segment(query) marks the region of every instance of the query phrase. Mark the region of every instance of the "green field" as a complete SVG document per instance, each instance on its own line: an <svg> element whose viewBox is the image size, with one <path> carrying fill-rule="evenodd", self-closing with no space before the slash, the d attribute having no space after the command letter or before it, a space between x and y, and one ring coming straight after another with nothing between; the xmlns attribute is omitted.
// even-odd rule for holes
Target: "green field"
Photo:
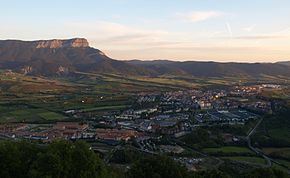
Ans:
<svg viewBox="0 0 290 178"><path fill-rule="evenodd" d="M53 121L62 120L66 118L64 115L49 111L43 109L27 108L16 109L10 108L8 110L4 111L2 110L6 108L1 107L2 113L1 111L0 117L0 121L3 122L26 122L45 121Z"/></svg>
<svg viewBox="0 0 290 178"><path fill-rule="evenodd" d="M275 163L274 163L272 167L273 168L286 172L290 171L286 168Z"/></svg>
<svg viewBox="0 0 290 178"><path fill-rule="evenodd" d="M4 75L0 72L1 81L0 82L0 122L26 122L49 121L62 120L67 118L62 113L67 110L79 110L83 112L95 112L95 114L104 112L120 110L124 109L132 104L132 97L137 93L151 91L169 91L174 90L187 89L196 87L196 83L181 79L176 79L172 77L158 77L154 78L146 77L136 77L124 76L113 74L103 74L79 73L81 78L47 78L26 76L19 74L8 76Z"/></svg>
<svg viewBox="0 0 290 178"><path fill-rule="evenodd" d="M290 111L286 110L285 112L282 112L278 114L274 115L265 116L265 117L262 123L258 128L256 132L253 137L253 140L258 143L260 147L290 147L290 122L289 117Z"/></svg>
<svg viewBox="0 0 290 178"><path fill-rule="evenodd" d="M39 116L45 120L50 121L54 121L66 119L65 118L63 115L57 113L51 112L41 112L43 113L39 113L38 116Z"/></svg>
<svg viewBox="0 0 290 178"><path fill-rule="evenodd" d="M226 159L242 162L252 163L257 164L264 165L265 163L265 159L264 159L260 157L248 157L244 156L246 157L239 156L236 156L232 157L221 157L221 158Z"/></svg>
<svg viewBox="0 0 290 178"><path fill-rule="evenodd" d="M289 170L290 168L290 161L288 160L276 159L276 161L277 161L287 167L288 167Z"/></svg>
<svg viewBox="0 0 290 178"><path fill-rule="evenodd" d="M81 112L86 112L99 111L114 110L120 110L124 109L130 105L120 105L114 106L114 105L112 106L105 106L91 108L83 109L82 108Z"/></svg>
<svg viewBox="0 0 290 178"><path fill-rule="evenodd" d="M5 75L0 71L0 122L13 122L22 121L26 122L41 121L45 120L49 121L67 119L61 114L67 110L80 110L84 112L106 112L124 109L132 104L132 102L138 93L143 92L149 92L156 91L161 92L177 90L184 90L205 88L230 87L238 83L256 82L257 78L240 77L240 78L233 77L217 78L206 78L172 75L167 75L155 77L125 76L114 74L87 73L81 72L77 73L77 77L59 78L53 78L26 76L19 74ZM266 76L258 80L265 81L274 80ZM29 108L22 108L23 105L27 105Z"/></svg>
<svg viewBox="0 0 290 178"><path fill-rule="evenodd" d="M252 154L253 152L247 148L245 147L240 147L228 146L224 146L226 147L211 148L207 148L203 149L204 152L209 153L231 153L246 154L244 153L248 154Z"/></svg>
<svg viewBox="0 0 290 178"><path fill-rule="evenodd" d="M270 154L274 152L285 152L289 153L290 156L290 147L279 148L271 147L266 148L268 147L266 147L262 149L263 152L267 154Z"/></svg>
<svg viewBox="0 0 290 178"><path fill-rule="evenodd" d="M285 147L287 148L263 148L262 150L265 154L275 157L290 159L290 147Z"/></svg>
<svg viewBox="0 0 290 178"><path fill-rule="evenodd" d="M274 138L289 138L288 140L290 141L290 132L289 128L279 128L275 129L270 129L268 132L269 135Z"/></svg>

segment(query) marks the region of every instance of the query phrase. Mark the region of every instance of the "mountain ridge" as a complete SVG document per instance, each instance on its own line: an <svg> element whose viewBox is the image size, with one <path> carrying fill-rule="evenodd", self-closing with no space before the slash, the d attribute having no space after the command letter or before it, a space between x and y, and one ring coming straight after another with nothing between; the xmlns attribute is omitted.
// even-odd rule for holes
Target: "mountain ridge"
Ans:
<svg viewBox="0 0 290 178"><path fill-rule="evenodd" d="M278 63L223 63L210 61L206 62L190 61L179 61L161 60L143 61L139 60L123 61L110 58L101 51L97 49L90 47L88 41L83 38L71 38L73 39L60 40L56 39L50 40L24 41L18 40L0 40L0 69L8 69L30 75L42 75L46 76L63 75L69 75L78 71L82 72L105 73L112 73L126 75L153 76L168 75L183 75L203 77L243 76L258 76L262 75L283 76L290 76L290 66Z"/></svg>
<svg viewBox="0 0 290 178"><path fill-rule="evenodd" d="M182 71L182 73L191 74L189 75L196 76L216 77L229 76L243 76L247 75L249 76L270 75L276 76L280 75L285 76L290 76L290 66L288 66L276 63L252 63L230 62L222 62L224 63L219 62L207 61L203 62L197 61L174 61L164 60L158 61L160 60L147 61L133 60L131 61L126 61L129 63L134 64L138 66L144 66L148 68L162 69L163 74L169 73L173 70L177 71Z"/></svg>

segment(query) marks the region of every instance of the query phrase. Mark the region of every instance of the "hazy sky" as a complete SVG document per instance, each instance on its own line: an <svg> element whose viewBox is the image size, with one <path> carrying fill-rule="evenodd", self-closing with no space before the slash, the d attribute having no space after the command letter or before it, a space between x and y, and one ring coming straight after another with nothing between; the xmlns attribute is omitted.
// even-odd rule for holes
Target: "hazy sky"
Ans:
<svg viewBox="0 0 290 178"><path fill-rule="evenodd" d="M19 39L26 40L83 37L88 39L91 45L103 51L111 57L118 59L161 59L184 60L209 60L222 61L273 62L281 60L290 60L290 0L51 0L47 1L37 0L0 0L0 39Z"/></svg>

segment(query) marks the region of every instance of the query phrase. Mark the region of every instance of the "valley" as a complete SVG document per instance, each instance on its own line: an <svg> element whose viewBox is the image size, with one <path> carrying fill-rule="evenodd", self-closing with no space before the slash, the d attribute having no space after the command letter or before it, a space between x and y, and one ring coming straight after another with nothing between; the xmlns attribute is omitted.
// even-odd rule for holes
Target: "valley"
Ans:
<svg viewBox="0 0 290 178"><path fill-rule="evenodd" d="M16 138L24 138L33 142L38 140L44 142L50 141L50 136L46 138L45 134L52 134L50 130L58 123L87 123L89 127L82 135L60 136L67 139L92 140L95 128L106 128L102 131L106 135L112 129L122 129L113 131L122 134L117 132L135 130L141 132L143 136L131 135L137 138L125 142L124 146L118 145L129 138L121 136L111 145L114 139L107 135L89 143L93 145L95 150L106 157L112 149L123 150L138 150L146 154L162 152L161 153L169 156L173 156L188 167L188 169L201 170L213 169L211 162L218 160L218 164L223 165L227 163L247 165L251 167L268 167L264 158L247 148L245 137L259 120L253 119L245 122L222 120L222 118L227 119L228 115L222 116L214 111L222 110L229 111L236 115L244 106L243 101L256 103L260 103L269 100L277 101L277 113L281 105L280 100L287 101L290 97L288 80L282 77L275 77L263 76L258 78L250 77L242 77L207 78L176 76L171 75L155 77L135 76L126 76L115 74L93 73L76 72L77 76L69 77L57 77L35 76L26 75L8 70L1 70L0 121L4 127L19 127L20 130L14 133ZM177 123L185 123L189 124L187 129L178 131L162 130L152 132L149 128L150 120L162 115L170 117L161 122L174 122L171 117L182 117ZM221 97L210 101L211 105L200 109L201 103L197 104L191 103L179 105L174 104L169 106L174 110L172 112L166 111L159 102L168 97L173 99L172 102L180 101L187 102L184 97L207 97L212 95ZM257 146L263 150L277 149L275 154L269 151L264 152L280 164L273 163L274 167L287 172L288 158L283 156L272 156L277 154L282 155L287 154L288 142L280 140L286 151L281 152L274 145ZM284 130L271 130L271 136L279 138L288 138L289 127ZM264 141L260 141L260 135L266 135L260 126L253 137L255 141L253 143L255 147L259 144L264 144ZM261 109L253 112L259 114L255 117L274 117L264 115L270 111ZM185 159L194 159L193 163L187 163ZM207 117L221 117L218 121ZM224 100L228 102L226 106L219 102ZM265 87L260 91L256 90L258 86ZM150 114L152 107L158 108ZM29 128L21 131L22 126ZM180 148L183 152L174 152ZM137 146L131 144L137 141ZM248 112L253 109L250 105ZM12 135L8 132L5 137ZM185 142L179 144L180 139ZM163 139L158 138L160 133ZM21 124L21 128L16 125ZM185 110L188 106L189 110Z"/></svg>
<svg viewBox="0 0 290 178"><path fill-rule="evenodd" d="M199 172L215 170L219 170L234 177L236 169L242 175L257 169L274 168L285 173L289 173L289 161L288 154L290 146L288 121L290 94L289 66L282 64L267 64L196 62L146 61L119 61L110 58L100 51L90 47L85 39L72 39L29 42L18 41L0 42L0 48L6 45L19 48L16 53L12 51L0 55L0 137L2 141L25 141L33 144L48 145L56 143L60 140L75 142L81 141L86 142L94 152L99 155L106 164L110 164L115 170L120 168L126 172L130 171L129 165L135 164L135 159L148 158L159 155L164 156L183 166L189 171ZM27 56L21 60L16 56Z"/></svg>

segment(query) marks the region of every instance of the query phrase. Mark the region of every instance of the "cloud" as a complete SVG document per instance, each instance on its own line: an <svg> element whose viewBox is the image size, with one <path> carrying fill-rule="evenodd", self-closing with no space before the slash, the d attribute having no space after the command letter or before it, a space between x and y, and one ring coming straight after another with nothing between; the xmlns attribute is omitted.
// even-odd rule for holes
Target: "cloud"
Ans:
<svg viewBox="0 0 290 178"><path fill-rule="evenodd" d="M230 23L227 22L226 25L230 38L234 37L233 36L232 28L231 27Z"/></svg>
<svg viewBox="0 0 290 178"><path fill-rule="evenodd" d="M153 34L147 33L135 33L133 34L129 34L119 35L112 37L106 40L111 41L119 42L122 41L130 41L143 40L149 38L153 36Z"/></svg>
<svg viewBox="0 0 290 178"><path fill-rule="evenodd" d="M67 29L72 29L75 31L81 32L83 36L87 36L92 46L99 47L110 49L130 49L143 48L150 45L153 46L159 45L165 43L173 36L180 35L176 32L172 32L164 30L155 29L147 28L142 28L130 25L127 25L113 22L101 21L96 21L94 22L85 23L69 24L67 25Z"/></svg>
<svg viewBox="0 0 290 178"><path fill-rule="evenodd" d="M256 24L253 24L253 25L246 27L243 28L244 31L249 32L253 31L256 26Z"/></svg>
<svg viewBox="0 0 290 178"><path fill-rule="evenodd" d="M176 13L176 17L182 20L182 21L189 22L199 22L208 20L214 18L219 17L224 15L224 13L219 11L191 11L193 12L185 13Z"/></svg>
<svg viewBox="0 0 290 178"><path fill-rule="evenodd" d="M285 28L275 33L276 34L289 34L290 32L290 27L286 28Z"/></svg>
<svg viewBox="0 0 290 178"><path fill-rule="evenodd" d="M279 40L288 35L288 28L282 32L269 34L255 34L246 36L235 34L233 35L231 24L227 23L223 23L226 27L222 29L224 31L217 31L210 34L205 33L198 34L195 32L182 31L178 32L167 29L158 29L154 26L138 26L106 21L95 21L93 22L85 22L74 24L69 23L65 25L66 32L71 36L75 36L75 35L87 38L91 44L93 46L103 51L111 57L118 59L132 59L136 58L145 59L157 59L161 58L170 59L201 59L231 60L236 59L242 60L252 59L253 56L260 60L275 58L279 59L283 56L290 56L289 52L285 50L283 45L278 47L269 43L256 44L251 42L262 41L262 39L279 39ZM230 35L231 40L228 40Z"/></svg>
<svg viewBox="0 0 290 178"><path fill-rule="evenodd" d="M236 39L251 40L259 40L274 39L282 39L289 38L289 36L277 35L254 35L252 36L238 36L234 38Z"/></svg>
<svg viewBox="0 0 290 178"><path fill-rule="evenodd" d="M186 47L181 46L154 48L135 49L133 50L129 49L125 50L112 50L107 52L119 59L141 59L145 60L160 59L166 59L182 61L195 60L207 61L211 61L216 60L220 62L243 62L264 62L268 61L270 62L274 62L273 59L277 59L275 60L278 61L290 55L289 51L282 49L274 49L271 47L244 46L243 46L206 46L190 45Z"/></svg>

